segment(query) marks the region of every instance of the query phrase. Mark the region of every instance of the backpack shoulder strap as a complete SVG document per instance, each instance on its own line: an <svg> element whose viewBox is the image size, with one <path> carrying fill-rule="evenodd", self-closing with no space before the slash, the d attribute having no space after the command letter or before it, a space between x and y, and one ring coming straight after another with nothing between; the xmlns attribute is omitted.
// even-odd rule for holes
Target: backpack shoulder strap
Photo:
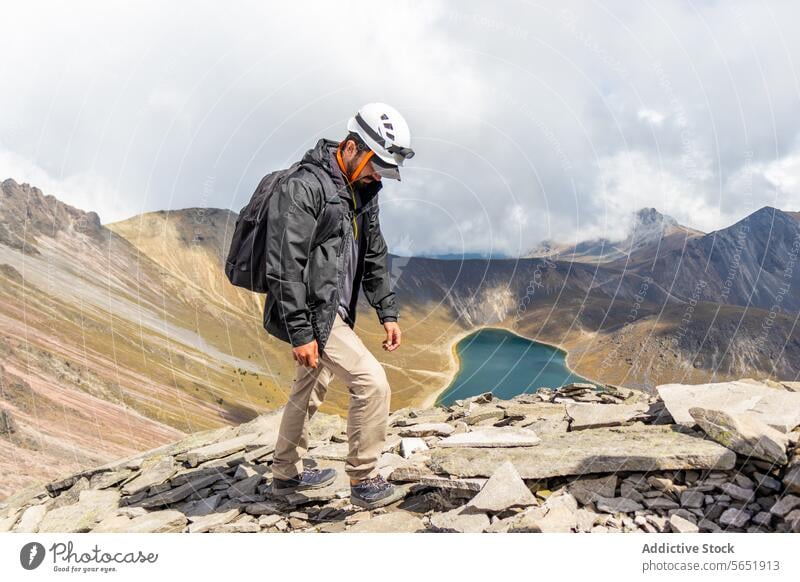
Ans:
<svg viewBox="0 0 800 582"><path fill-rule="evenodd" d="M326 203L336 199L338 195L338 191L330 175L318 166L310 163L303 163L302 167L312 172L316 177L322 186Z"/></svg>

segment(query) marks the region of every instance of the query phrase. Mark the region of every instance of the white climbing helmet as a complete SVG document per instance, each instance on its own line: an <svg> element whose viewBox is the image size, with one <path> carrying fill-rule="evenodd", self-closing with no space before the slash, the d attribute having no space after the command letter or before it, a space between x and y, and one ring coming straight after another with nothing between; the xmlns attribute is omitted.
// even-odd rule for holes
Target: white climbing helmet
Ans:
<svg viewBox="0 0 800 582"><path fill-rule="evenodd" d="M373 161L377 172L384 177L400 180L399 167L403 165L404 161L413 157L415 152L411 148L411 139L409 127L402 115L395 108L383 103L370 103L365 105L348 121L347 129L358 135L374 153Z"/></svg>

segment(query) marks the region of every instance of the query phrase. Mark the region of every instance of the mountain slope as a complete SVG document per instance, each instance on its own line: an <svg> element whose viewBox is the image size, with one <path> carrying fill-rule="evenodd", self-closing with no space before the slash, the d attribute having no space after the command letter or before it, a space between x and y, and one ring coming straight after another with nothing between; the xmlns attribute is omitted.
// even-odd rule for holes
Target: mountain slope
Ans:
<svg viewBox="0 0 800 582"><path fill-rule="evenodd" d="M0 186L0 222L3 226L0 250L0 344L3 353L0 411L15 424L15 433L0 436L0 472L6 476L0 484L0 496L12 490L19 481L44 475L60 465L108 459L171 439L183 433L253 418L259 412L284 402L277 371L258 358L259 344L267 345L259 323L226 316L224 311L202 300L202 295L165 271L122 237L102 226L96 214L79 211L28 185L6 180ZM19 471L29 461L29 471Z"/></svg>
<svg viewBox="0 0 800 582"><path fill-rule="evenodd" d="M649 276L673 294L686 298L690 298L700 282L704 283L700 298L711 301L745 307L753 306L769 310L778 305L781 311L795 313L800 311L800 269L796 263L800 250L800 223L787 213L773 207L763 207L731 226L688 241L684 249L667 252L649 264L641 264L635 271L643 276Z"/></svg>

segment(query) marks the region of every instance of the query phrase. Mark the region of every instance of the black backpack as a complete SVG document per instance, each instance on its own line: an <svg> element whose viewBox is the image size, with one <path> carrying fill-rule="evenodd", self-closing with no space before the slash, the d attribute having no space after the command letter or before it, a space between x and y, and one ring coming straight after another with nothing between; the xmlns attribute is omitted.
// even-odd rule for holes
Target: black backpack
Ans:
<svg viewBox="0 0 800 582"><path fill-rule="evenodd" d="M331 179L324 170L310 163L297 162L288 168L271 172L262 178L250 200L241 210L235 224L225 268L225 272L231 284L259 293L267 293L266 262L266 228L267 224L266 215L271 195L275 192L284 180L302 167L312 171L320 182L325 193L325 201L329 199L331 188L335 189Z"/></svg>

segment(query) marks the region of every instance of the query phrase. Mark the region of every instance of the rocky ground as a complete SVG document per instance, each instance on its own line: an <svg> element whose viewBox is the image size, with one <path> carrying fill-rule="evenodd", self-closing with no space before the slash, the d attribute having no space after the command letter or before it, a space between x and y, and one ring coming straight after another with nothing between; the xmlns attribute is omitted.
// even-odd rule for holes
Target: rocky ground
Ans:
<svg viewBox="0 0 800 582"><path fill-rule="evenodd" d="M338 481L324 489L276 498L270 495L271 465L280 409L240 425L205 431L138 455L18 492L0 505L0 531L33 532L593 532L800 532L800 387L799 383L744 380L695 386L675 384L659 386L657 396L612 386L574 384L500 401L486 394L444 408L402 409L392 414L388 439L380 463L381 473L404 489L405 498L388 507L366 512L350 504L344 465L347 449L344 418L319 413L312 419L309 464L338 469Z"/></svg>

